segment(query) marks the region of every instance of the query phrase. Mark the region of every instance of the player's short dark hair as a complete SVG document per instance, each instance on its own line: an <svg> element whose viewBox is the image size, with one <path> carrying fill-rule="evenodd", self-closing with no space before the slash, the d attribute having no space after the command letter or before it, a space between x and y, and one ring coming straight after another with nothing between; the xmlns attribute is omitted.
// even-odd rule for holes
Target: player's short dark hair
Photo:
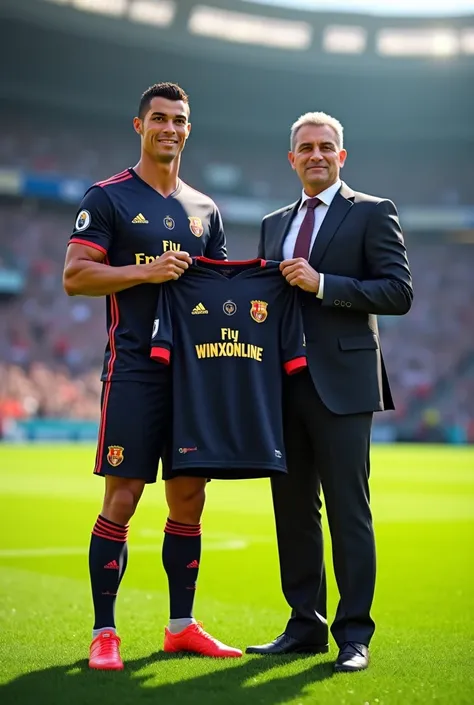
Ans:
<svg viewBox="0 0 474 705"><path fill-rule="evenodd" d="M189 109L189 99L187 94L179 85L169 82L163 82L161 83L157 83L151 86L142 94L139 105L138 115L142 120L150 108L151 100L156 97L162 97L169 100L182 101L187 104Z"/></svg>

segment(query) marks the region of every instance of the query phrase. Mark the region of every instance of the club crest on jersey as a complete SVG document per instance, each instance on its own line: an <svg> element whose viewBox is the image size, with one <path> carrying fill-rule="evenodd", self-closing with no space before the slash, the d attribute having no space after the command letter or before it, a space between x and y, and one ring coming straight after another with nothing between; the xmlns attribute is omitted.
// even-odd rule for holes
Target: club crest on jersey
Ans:
<svg viewBox="0 0 474 705"><path fill-rule="evenodd" d="M107 456L107 461L111 466L116 467L122 463L124 458L123 452L124 448L120 446L109 446L109 452Z"/></svg>
<svg viewBox="0 0 474 705"><path fill-rule="evenodd" d="M235 314L237 310L237 306L236 305L233 301L229 300L223 304L223 310L226 315L231 316Z"/></svg>
<svg viewBox="0 0 474 705"><path fill-rule="evenodd" d="M164 224L167 229L170 230L174 229L175 225L175 223L172 217L170 216L166 216L163 221Z"/></svg>
<svg viewBox="0 0 474 705"><path fill-rule="evenodd" d="M201 237L204 231L204 227L203 227L201 219L197 217L188 216L189 224L190 229L193 235L197 237Z"/></svg>
<svg viewBox="0 0 474 705"><path fill-rule="evenodd" d="M83 231L89 227L91 220L91 216L88 210L82 210L77 217L75 224L76 231Z"/></svg>
<svg viewBox="0 0 474 705"><path fill-rule="evenodd" d="M251 303L250 314L253 320L257 322L257 323L261 323L265 321L268 315L268 309L267 311L268 303L260 300L252 300Z"/></svg>

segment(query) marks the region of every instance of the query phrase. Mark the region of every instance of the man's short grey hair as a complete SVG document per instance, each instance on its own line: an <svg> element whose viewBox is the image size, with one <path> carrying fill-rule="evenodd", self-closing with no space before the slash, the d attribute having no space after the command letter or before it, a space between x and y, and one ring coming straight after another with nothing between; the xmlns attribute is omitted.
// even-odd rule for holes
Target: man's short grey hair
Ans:
<svg viewBox="0 0 474 705"><path fill-rule="evenodd" d="M292 151L294 151L296 140L296 135L300 128L306 125L329 126L335 131L337 138L337 145L339 149L343 149L343 126L337 119L323 112L309 112L300 116L292 126L290 136L290 146Z"/></svg>

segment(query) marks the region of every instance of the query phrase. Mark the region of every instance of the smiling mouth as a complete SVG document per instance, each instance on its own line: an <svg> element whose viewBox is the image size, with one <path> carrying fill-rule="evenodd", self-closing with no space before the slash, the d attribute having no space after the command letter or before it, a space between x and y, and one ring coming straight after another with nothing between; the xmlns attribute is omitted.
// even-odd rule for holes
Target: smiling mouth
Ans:
<svg viewBox="0 0 474 705"><path fill-rule="evenodd" d="M161 144L169 145L173 145L177 144L177 140L165 140L161 139L157 141Z"/></svg>

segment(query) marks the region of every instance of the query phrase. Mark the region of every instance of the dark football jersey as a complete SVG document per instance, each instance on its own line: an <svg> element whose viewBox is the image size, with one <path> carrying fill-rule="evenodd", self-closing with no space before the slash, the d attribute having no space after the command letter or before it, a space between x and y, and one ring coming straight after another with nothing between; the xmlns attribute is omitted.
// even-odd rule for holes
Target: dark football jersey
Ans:
<svg viewBox="0 0 474 705"><path fill-rule="evenodd" d="M144 181L131 168L91 187L86 193L78 210L70 243L81 243L103 252L109 265L116 266L148 263L168 250L187 251L191 256L204 255L217 259L226 259L226 246L222 223L218 209L211 199L180 181L177 190L166 199ZM142 284L106 297L108 339L102 376L102 380L156 380L157 369L149 354L150 326L155 316L160 285Z"/></svg>
<svg viewBox="0 0 474 705"><path fill-rule="evenodd" d="M180 280L162 285L151 340L151 358L164 363L172 362L173 404L173 437L169 461L174 471L202 474L211 478L239 478L262 477L286 471L282 421L282 388L284 371L290 375L306 366L302 317L296 290L287 283L278 268L278 263L253 260L246 262L217 262L199 256Z"/></svg>

